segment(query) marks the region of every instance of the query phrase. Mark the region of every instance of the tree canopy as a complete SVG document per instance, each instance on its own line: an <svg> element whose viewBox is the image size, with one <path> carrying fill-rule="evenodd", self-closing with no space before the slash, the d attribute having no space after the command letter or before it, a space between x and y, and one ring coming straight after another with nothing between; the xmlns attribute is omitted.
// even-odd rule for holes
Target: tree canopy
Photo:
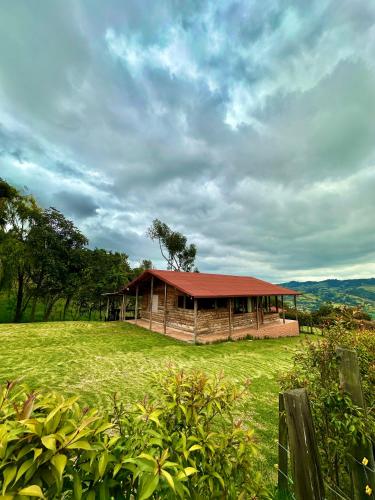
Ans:
<svg viewBox="0 0 375 500"><path fill-rule="evenodd" d="M88 239L78 227L55 207L41 208L33 196L25 194L0 178L0 292L10 294L14 299L12 320L18 322L24 320L27 310L27 318L32 321L38 318L46 321L50 319L53 310L59 303L61 319L71 318L78 319L84 315L90 319L94 311L102 319L102 295L118 290L145 270L153 267L152 260L142 259L138 266L131 268L126 252L115 252L100 248L90 248ZM195 245L188 245L186 236L174 231L156 218L147 234L153 239L157 239L169 269L188 271L193 269L196 252Z"/></svg>
<svg viewBox="0 0 375 500"><path fill-rule="evenodd" d="M52 207L45 209L41 208L33 197L22 193L0 178L0 291L14 291L16 296L13 320L17 322L21 321L26 309L31 308L29 317L33 322L37 305L43 305L43 319L48 320L57 301L64 300L63 320L69 307L76 312L77 317L83 311L91 312L101 307L101 295L119 288L131 278L131 270L128 260L128 256L124 253L88 248L88 239L75 225L58 210Z"/></svg>
<svg viewBox="0 0 375 500"><path fill-rule="evenodd" d="M154 219L146 234L154 241L154 240L158 241L160 251L164 259L166 260L168 269L176 271L184 271L189 272L193 271L197 250L195 245L193 244L188 245L186 236L179 232L173 230L165 223L158 219Z"/></svg>

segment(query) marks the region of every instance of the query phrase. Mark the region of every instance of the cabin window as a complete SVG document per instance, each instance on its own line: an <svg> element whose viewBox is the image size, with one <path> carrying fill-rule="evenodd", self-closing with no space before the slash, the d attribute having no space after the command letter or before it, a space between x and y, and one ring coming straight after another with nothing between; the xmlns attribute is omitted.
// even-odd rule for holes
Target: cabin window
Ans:
<svg viewBox="0 0 375 500"><path fill-rule="evenodd" d="M201 298L203 299L198 299L198 309L206 310L213 309L218 309L227 308L228 306L228 299L226 298L210 299L212 298Z"/></svg>
<svg viewBox="0 0 375 500"><path fill-rule="evenodd" d="M193 298L187 296L181 295L179 295L177 301L178 308L185 309L194 309L194 302Z"/></svg>
<svg viewBox="0 0 375 500"><path fill-rule="evenodd" d="M179 297L178 295L178 308L185 308L185 296L180 295Z"/></svg>
<svg viewBox="0 0 375 500"><path fill-rule="evenodd" d="M191 297L187 297L186 295L185 304L185 309L189 309L190 310L194 309L194 299Z"/></svg>
<svg viewBox="0 0 375 500"><path fill-rule="evenodd" d="M227 308L228 306L228 302L227 298L220 298L216 299L216 307L219 308Z"/></svg>
<svg viewBox="0 0 375 500"><path fill-rule="evenodd" d="M198 309L206 310L209 309L215 309L216 305L216 299L204 298L200 299L198 299Z"/></svg>
<svg viewBox="0 0 375 500"><path fill-rule="evenodd" d="M238 297L234 299L234 312L235 314L239 314L248 312L248 299L245 297Z"/></svg>

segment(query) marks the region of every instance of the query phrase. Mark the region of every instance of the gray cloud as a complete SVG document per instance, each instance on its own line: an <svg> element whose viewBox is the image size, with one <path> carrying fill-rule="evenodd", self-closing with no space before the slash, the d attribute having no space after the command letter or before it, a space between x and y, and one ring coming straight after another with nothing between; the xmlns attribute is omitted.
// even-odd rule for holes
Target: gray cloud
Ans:
<svg viewBox="0 0 375 500"><path fill-rule="evenodd" d="M68 215L80 219L94 216L99 206L91 197L82 194L77 192L59 191L54 196L53 203L55 207L61 210Z"/></svg>
<svg viewBox="0 0 375 500"><path fill-rule="evenodd" d="M2 7L0 29L0 175L34 192L45 206L56 205L72 217L89 236L93 244L127 252L133 261L150 256L160 266L157 248L145 238L145 230L156 216L187 234L199 246L199 267L203 270L253 274L278 281L291 278L362 275L375 273L374 205L375 165L373 137L375 130L375 6L365 0L336 2L271 0L260 2L222 1L147 2L127 1L53 3L39 0L21 4L8 0Z"/></svg>

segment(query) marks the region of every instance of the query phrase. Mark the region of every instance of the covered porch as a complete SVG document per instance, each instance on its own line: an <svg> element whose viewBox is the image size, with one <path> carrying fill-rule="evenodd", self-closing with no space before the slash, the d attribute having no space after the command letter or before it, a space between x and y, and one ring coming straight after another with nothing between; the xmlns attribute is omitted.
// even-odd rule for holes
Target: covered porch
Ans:
<svg viewBox="0 0 375 500"><path fill-rule="evenodd" d="M299 335L296 298L297 292L253 278L248 277L152 270L148 270L115 294L108 298L108 304L116 303L115 314L111 314L111 306L107 306L108 320L130 321L148 329L184 341L196 343L210 343L228 339L235 340L248 337L261 338ZM293 296L297 319L289 322L285 317L284 296Z"/></svg>

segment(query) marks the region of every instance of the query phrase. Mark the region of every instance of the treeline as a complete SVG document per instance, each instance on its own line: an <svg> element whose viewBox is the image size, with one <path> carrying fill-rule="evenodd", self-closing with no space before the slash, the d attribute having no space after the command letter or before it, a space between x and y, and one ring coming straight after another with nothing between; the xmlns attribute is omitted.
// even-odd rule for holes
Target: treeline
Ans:
<svg viewBox="0 0 375 500"><path fill-rule="evenodd" d="M36 318L36 312L42 310L42 318L45 322L50 319L53 310L57 303L61 304L61 315L59 319L66 319L68 315L79 319L84 313L90 320L94 312L101 320L102 316L102 294L116 290L135 277L146 268L151 267L151 262L146 260L137 268L131 268L126 253L109 251L99 248L89 249L87 237L68 219L58 210L52 207L45 209L38 205L34 197L24 194L0 178L0 292L15 296L11 320L15 322L22 321L27 310L27 319L33 322Z"/></svg>

